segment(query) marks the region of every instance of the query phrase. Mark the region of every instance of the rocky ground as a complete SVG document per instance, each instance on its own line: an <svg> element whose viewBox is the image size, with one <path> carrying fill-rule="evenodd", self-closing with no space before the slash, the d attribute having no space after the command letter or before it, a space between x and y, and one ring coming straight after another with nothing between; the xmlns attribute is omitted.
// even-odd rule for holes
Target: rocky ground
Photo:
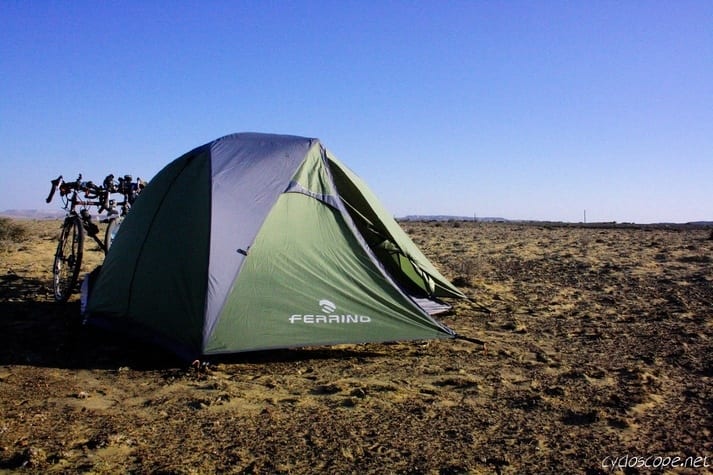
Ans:
<svg viewBox="0 0 713 475"><path fill-rule="evenodd" d="M619 473L645 473L663 468L678 473L713 473L713 242L710 229L690 227L583 226L464 223L402 223L406 230L432 261L472 299L455 303L455 312L442 321L471 340L443 340L298 349L240 355L199 367L187 366L159 350L77 323L78 302L60 305L51 301L50 272L58 221L26 221L27 239L4 243L0 251L0 472L41 473L399 473L408 474L507 473L606 473L619 464ZM102 260L100 252L89 251L87 270Z"/></svg>

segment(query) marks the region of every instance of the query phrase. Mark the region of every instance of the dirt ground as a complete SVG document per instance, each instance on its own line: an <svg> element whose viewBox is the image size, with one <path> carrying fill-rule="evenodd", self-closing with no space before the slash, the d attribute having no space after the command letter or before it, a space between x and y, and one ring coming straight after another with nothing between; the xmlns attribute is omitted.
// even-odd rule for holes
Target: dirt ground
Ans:
<svg viewBox="0 0 713 475"><path fill-rule="evenodd" d="M41 473L328 473L333 474L606 473L617 464L619 473L713 473L713 242L710 229L686 227L580 226L466 223L402 223L406 230L443 273L463 289L472 301L455 303L455 313L441 319L460 334L483 342L444 340L311 348L238 355L195 369L156 349L77 323L78 301L63 305L51 301L50 271L59 221L27 221L30 239L0 249L0 472ZM101 262L100 252L87 252L90 261Z"/></svg>

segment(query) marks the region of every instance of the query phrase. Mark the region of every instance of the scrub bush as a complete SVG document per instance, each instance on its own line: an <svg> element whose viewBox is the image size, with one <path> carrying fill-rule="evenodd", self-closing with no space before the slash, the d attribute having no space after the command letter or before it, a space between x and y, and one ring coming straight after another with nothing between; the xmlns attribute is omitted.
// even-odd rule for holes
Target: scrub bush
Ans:
<svg viewBox="0 0 713 475"><path fill-rule="evenodd" d="M0 249L4 250L12 244L21 242L27 240L28 236L27 229L21 225L8 218L0 217Z"/></svg>

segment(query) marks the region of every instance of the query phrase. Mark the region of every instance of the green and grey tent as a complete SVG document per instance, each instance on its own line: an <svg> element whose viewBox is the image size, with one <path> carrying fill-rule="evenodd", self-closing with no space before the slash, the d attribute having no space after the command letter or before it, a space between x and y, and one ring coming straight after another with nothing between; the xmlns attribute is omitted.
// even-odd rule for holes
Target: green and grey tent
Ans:
<svg viewBox="0 0 713 475"><path fill-rule="evenodd" d="M454 332L433 317L449 308L440 298L464 298L463 294L438 272L384 208L363 181L325 149L317 139L283 135L242 133L229 135L199 147L171 162L150 181L123 223L94 285L87 305L88 321L123 327L133 325L165 342L180 354L190 357L289 347L454 337Z"/></svg>

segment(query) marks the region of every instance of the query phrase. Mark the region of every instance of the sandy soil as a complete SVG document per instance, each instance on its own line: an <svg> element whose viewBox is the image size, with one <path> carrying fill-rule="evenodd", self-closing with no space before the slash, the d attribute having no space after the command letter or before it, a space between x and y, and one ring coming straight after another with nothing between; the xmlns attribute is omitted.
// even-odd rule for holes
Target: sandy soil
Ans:
<svg viewBox="0 0 713 475"><path fill-rule="evenodd" d="M452 340L312 348L241 355L200 368L189 367L160 351L77 323L78 302L58 305L51 301L50 271L58 222L26 222L33 239L0 250L0 472L53 473L419 473L605 473L613 463L637 465L620 473L647 473L642 464L688 463L689 467L674 469L676 473L713 473L713 242L708 229L688 228L442 223L404 223L405 228L439 268L471 297L471 302L457 302L454 313L442 319L457 332L486 343ZM101 262L101 254L92 250L88 260Z"/></svg>

